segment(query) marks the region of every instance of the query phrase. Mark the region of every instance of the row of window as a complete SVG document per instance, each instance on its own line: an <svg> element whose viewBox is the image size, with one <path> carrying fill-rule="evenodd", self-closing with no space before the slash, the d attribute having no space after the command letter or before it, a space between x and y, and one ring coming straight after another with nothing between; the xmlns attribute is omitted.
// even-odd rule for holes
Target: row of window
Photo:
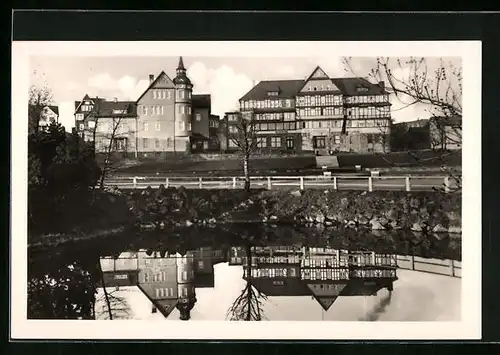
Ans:
<svg viewBox="0 0 500 355"><path fill-rule="evenodd" d="M157 288L155 294L157 299L172 297L176 296L173 288Z"/></svg>
<svg viewBox="0 0 500 355"><path fill-rule="evenodd" d="M265 100L258 100L240 101L240 109L251 109L255 108L259 109L270 108L290 108L294 107L294 99L267 99Z"/></svg>
<svg viewBox="0 0 500 355"><path fill-rule="evenodd" d="M257 147L260 148L269 148L267 147L276 148L281 148L283 144L282 145L283 139L284 137L270 137L269 142L269 146L268 143L267 137L259 137L257 143ZM295 144L295 142L294 137L285 137L286 149L293 149Z"/></svg>
<svg viewBox="0 0 500 355"><path fill-rule="evenodd" d="M390 108L389 106L385 106L379 107L369 106L371 107L353 107L348 109L347 112L347 116L350 117L354 118L373 117L389 117L390 115Z"/></svg>
<svg viewBox="0 0 500 355"><path fill-rule="evenodd" d="M160 130L161 132L161 124L160 122L156 122L155 125L155 131L159 132ZM143 122L143 131L148 131L149 129L149 122Z"/></svg>
<svg viewBox="0 0 500 355"><path fill-rule="evenodd" d="M251 271L251 276L256 278L261 277L271 277L269 278L278 277L296 277L296 269L294 268L253 268ZM248 277L248 269L245 269L244 272L246 277Z"/></svg>
<svg viewBox="0 0 500 355"><path fill-rule="evenodd" d="M334 128L341 128L344 120L308 120L306 121L301 121L299 127L306 129L311 129ZM386 120L346 120L346 127L351 128L365 128L380 127L380 128L388 126L389 122Z"/></svg>
<svg viewBox="0 0 500 355"><path fill-rule="evenodd" d="M219 121L215 120L209 120L209 127L212 128L218 128L219 126ZM201 121L201 118L200 119ZM198 122L198 119L197 120Z"/></svg>
<svg viewBox="0 0 500 355"><path fill-rule="evenodd" d="M317 95L313 96L309 95L299 96L297 98L297 102L296 107L314 106L337 105L342 105L342 95L335 95L329 94L331 95Z"/></svg>
<svg viewBox="0 0 500 355"><path fill-rule="evenodd" d="M255 114L255 119L258 120L280 120L291 121L295 120L295 112L278 112L276 113L265 113Z"/></svg>
<svg viewBox="0 0 500 355"><path fill-rule="evenodd" d="M395 278L396 276L396 270L394 269L362 269L358 270L353 270L351 271L351 275L352 277L361 278Z"/></svg>
<svg viewBox="0 0 500 355"><path fill-rule="evenodd" d="M382 95L374 95L354 96L346 97L346 103L384 103L389 102L389 96L386 94Z"/></svg>
<svg viewBox="0 0 500 355"><path fill-rule="evenodd" d="M301 279L306 280L345 280L349 279L349 269L301 269Z"/></svg>
<svg viewBox="0 0 500 355"><path fill-rule="evenodd" d="M142 105L142 114L145 115L156 116L163 115L164 113L164 106L156 105ZM190 115L192 113L192 109L190 105L177 105L177 113ZM200 115L200 119L201 121L201 117Z"/></svg>
<svg viewBox="0 0 500 355"><path fill-rule="evenodd" d="M315 116L325 116L342 117L343 115L343 109L340 107L328 107L322 108L318 107L314 108L308 107L304 109L298 109L298 116L300 117Z"/></svg>
<svg viewBox="0 0 500 355"><path fill-rule="evenodd" d="M93 107L94 106L89 104L85 104L80 106L80 110L84 112L88 112L92 111Z"/></svg>
<svg viewBox="0 0 500 355"><path fill-rule="evenodd" d="M265 131L286 130L296 130L298 126L296 122L281 122L277 123L257 123L255 126L255 130L258 131Z"/></svg>

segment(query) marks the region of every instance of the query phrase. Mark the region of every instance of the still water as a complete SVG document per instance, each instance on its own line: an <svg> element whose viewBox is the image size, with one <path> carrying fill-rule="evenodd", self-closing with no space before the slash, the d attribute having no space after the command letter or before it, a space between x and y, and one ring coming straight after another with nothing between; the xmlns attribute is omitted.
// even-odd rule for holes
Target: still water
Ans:
<svg viewBox="0 0 500 355"><path fill-rule="evenodd" d="M28 317L40 319L134 319L259 321L276 320L302 321L309 320L362 321L433 321L460 320L461 277L460 240L447 236L406 235L386 232L315 230L311 229L230 227L225 229L192 229L167 233L146 233L119 236L103 242L83 242L64 247L30 252L29 278Z"/></svg>

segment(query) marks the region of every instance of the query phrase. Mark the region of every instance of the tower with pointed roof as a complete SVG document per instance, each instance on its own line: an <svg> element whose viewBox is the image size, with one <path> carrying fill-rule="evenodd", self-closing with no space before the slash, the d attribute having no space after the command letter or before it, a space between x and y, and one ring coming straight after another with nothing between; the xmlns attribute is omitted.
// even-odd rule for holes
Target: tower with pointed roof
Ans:
<svg viewBox="0 0 500 355"><path fill-rule="evenodd" d="M173 80L176 88L175 101L175 132L176 137L190 137L192 130L192 92L193 86L189 78L188 78L182 57L180 57L176 71L176 76Z"/></svg>
<svg viewBox="0 0 500 355"><path fill-rule="evenodd" d="M195 292L195 288L193 283L194 279L194 256L192 252L189 252L182 256L177 254L177 268L178 298L177 308L180 312L180 320L190 320L190 312L196 302Z"/></svg>

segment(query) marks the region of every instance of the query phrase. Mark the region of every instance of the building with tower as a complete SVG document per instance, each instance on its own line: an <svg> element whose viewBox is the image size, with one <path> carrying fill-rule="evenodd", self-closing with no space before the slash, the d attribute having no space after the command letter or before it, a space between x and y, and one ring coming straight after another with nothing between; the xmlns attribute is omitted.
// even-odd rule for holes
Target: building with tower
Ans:
<svg viewBox="0 0 500 355"><path fill-rule="evenodd" d="M85 96L79 101L75 101L75 130L88 141L96 139L96 151L105 152L111 143L112 151L121 152L129 158L162 160L170 156L179 156L195 152L218 151L220 147L217 137L218 117L211 114L211 96L207 94L199 95L193 95L193 85L190 80L182 58L180 57L173 80L164 70L156 75L149 74L149 85L136 101L121 101L116 98L109 101L102 98Z"/></svg>

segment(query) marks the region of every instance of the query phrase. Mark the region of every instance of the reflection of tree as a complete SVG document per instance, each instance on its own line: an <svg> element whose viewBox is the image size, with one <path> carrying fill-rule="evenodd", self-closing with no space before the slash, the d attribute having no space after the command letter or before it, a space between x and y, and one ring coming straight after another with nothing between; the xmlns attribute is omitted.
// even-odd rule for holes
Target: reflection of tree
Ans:
<svg viewBox="0 0 500 355"><path fill-rule="evenodd" d="M36 273L30 273L28 280L28 298L27 311L28 319L94 319L94 311L95 289L90 272L75 262L69 265L62 265L50 271L39 271Z"/></svg>
<svg viewBox="0 0 500 355"><path fill-rule="evenodd" d="M251 247L247 244L246 251L246 258L247 260L246 271L244 267L244 276L246 272L246 285L239 295L235 300L227 313L227 318L232 321L261 321L262 319L263 307L264 303L267 299L267 296L262 293L253 285L252 278L252 262Z"/></svg>
<svg viewBox="0 0 500 355"><path fill-rule="evenodd" d="M98 304L102 302L103 296L106 300L107 307L100 311L95 314L95 319L107 319L112 320L114 316L114 318L129 318L126 316L130 315L130 308L124 299L116 294L117 290L113 290L115 291L107 292L107 291L101 296L96 299L96 303Z"/></svg>

